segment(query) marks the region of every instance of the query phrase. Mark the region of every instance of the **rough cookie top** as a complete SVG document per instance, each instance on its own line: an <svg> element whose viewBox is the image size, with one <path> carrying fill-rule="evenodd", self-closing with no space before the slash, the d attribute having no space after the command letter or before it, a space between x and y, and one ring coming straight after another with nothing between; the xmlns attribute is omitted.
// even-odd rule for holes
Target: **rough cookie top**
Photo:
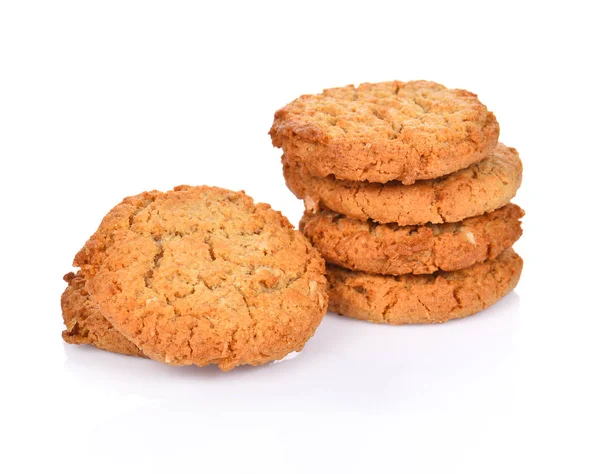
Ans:
<svg viewBox="0 0 600 474"><path fill-rule="evenodd" d="M492 150L498 140L499 126L493 114L480 102L475 94L464 90L447 88L434 82L420 81L401 82L393 81L374 84L368 83L324 90L321 94L304 95L277 111L270 133L274 146L282 148L287 155L293 155L314 175L322 177L332 174L338 179L361 180L384 183L394 179L410 185L416 180L435 178L466 167L483 158Z"/></svg>
<svg viewBox="0 0 600 474"><path fill-rule="evenodd" d="M151 358L175 365L205 365L213 363L225 370L241 364L259 364L284 357L288 352L300 350L321 321L327 306L323 260L304 236L293 228L285 217L265 204L256 204L246 194L217 188L180 186L166 193L154 191L127 198L109 212L96 232L77 255L74 262L87 281L86 287L104 315L120 332Z"/></svg>

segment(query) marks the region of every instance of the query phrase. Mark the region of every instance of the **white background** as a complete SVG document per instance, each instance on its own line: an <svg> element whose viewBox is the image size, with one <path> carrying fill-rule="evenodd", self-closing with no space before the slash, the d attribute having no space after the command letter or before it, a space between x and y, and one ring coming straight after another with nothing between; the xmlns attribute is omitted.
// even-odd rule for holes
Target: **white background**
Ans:
<svg viewBox="0 0 600 474"><path fill-rule="evenodd" d="M599 170L598 28L592 2L424 2L308 3L104 1L14 1L0 2L0 118L1 268L1 472L18 472L185 472L295 473L306 472L546 472L598 472L599 376L598 175ZM523 238L515 246L526 262L519 288L480 316L433 327L387 327L327 315L313 339L296 358L259 368L240 368L225 374L214 368L176 368L62 343L59 298L73 257L109 209L124 197L151 189L167 190L178 184L209 184L245 191L297 222L303 206L285 187L278 156L267 134L275 110L298 96L328 87L389 80L427 79L476 92L501 123L501 141L520 150L525 169L523 185L515 201L526 209Z"/></svg>

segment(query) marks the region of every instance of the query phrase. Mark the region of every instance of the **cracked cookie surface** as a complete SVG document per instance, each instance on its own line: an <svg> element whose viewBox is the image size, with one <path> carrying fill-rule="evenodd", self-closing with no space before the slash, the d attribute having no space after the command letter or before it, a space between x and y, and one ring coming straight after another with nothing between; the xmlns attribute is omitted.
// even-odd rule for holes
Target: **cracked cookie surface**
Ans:
<svg viewBox="0 0 600 474"><path fill-rule="evenodd" d="M313 334L326 311L327 299L323 260L304 236L290 225L286 218L265 204L256 204L247 195L218 188L181 186L165 193L154 191L127 198L109 212L96 232L76 256L74 262L86 280L85 288L108 321L148 357L173 365L200 365L217 364L224 371L243 364L256 365L281 358L293 351L299 351Z"/></svg>
<svg viewBox="0 0 600 474"><path fill-rule="evenodd" d="M89 294L85 288L85 278L79 273L75 274L71 272L63 278L68 284L61 298L61 306L66 329L62 334L64 341L71 344L89 344L106 351L143 357L143 353L129 340L113 327L111 323L103 316L98 307L91 299Z"/></svg>
<svg viewBox="0 0 600 474"><path fill-rule="evenodd" d="M434 82L420 81L401 82L394 81L328 89L317 95L304 95L277 111L270 132L273 144L316 176L323 177L333 175L338 179L383 183L395 180L411 185L415 180L432 179L464 168L486 157L496 144L499 136L499 126L493 114L480 102L475 94L464 90L447 88Z"/></svg>
<svg viewBox="0 0 600 474"><path fill-rule="evenodd" d="M522 163L516 150L499 143L487 158L464 169L433 180L420 181L408 186L396 181L383 184L338 180L331 177L321 178L311 175L308 171L286 155L282 158L284 174L288 188L299 198L304 200L306 209L310 212L325 208L355 219L366 221L370 219L380 223L396 223L400 225L438 224L448 222L456 222L497 209L507 204L515 195L521 183L522 175Z"/></svg>
<svg viewBox="0 0 600 474"><path fill-rule="evenodd" d="M407 275L397 276L369 274L361 272L354 272L331 265L327 266L329 301L329 310L347 316L372 322L398 325L409 324L440 323L474 314L492 305L503 297L517 285L523 265L521 258L511 249L507 249L497 257L454 272L439 272L429 275Z"/></svg>
<svg viewBox="0 0 600 474"><path fill-rule="evenodd" d="M395 224L378 224L371 221L365 222L343 216L331 211L305 212L300 224L300 229L320 252L327 262L353 270L381 274L429 274L439 270L450 271L462 269L496 256L513 245L522 233L520 219L525 213L517 205L509 204L500 209L456 223L432 224L417 226L399 226Z"/></svg>

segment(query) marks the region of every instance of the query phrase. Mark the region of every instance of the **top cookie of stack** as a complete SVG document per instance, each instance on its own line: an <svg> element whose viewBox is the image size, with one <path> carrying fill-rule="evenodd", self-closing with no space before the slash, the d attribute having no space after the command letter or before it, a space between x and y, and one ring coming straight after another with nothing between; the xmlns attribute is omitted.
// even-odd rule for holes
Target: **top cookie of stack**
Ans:
<svg viewBox="0 0 600 474"><path fill-rule="evenodd" d="M276 112L274 122L270 132L274 146L282 148L288 158L302 164L309 173L318 177L333 175L338 179L381 183L396 180L408 185L415 181L439 177L464 168L486 157L495 147L499 134L499 126L493 114L478 100L476 95L464 90L448 89L439 84L423 81L400 82L395 81L376 84L364 84L324 90L322 94L304 95Z"/></svg>
<svg viewBox="0 0 600 474"><path fill-rule="evenodd" d="M300 227L328 262L330 309L357 318L389 323L440 322L474 313L494 303L515 286L520 276L522 261L509 247L521 236L520 219L524 211L510 203L521 183L522 165L517 151L498 142L499 126L494 115L480 102L475 94L424 81L394 82L327 89L320 94L302 96L276 112L270 134L274 145L283 149L284 175L288 186L297 197L304 200L306 211Z"/></svg>

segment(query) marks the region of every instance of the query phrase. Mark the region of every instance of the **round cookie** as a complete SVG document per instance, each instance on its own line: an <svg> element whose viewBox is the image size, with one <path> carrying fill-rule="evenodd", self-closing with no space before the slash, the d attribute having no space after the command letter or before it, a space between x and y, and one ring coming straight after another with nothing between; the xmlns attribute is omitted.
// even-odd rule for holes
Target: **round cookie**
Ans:
<svg viewBox="0 0 600 474"><path fill-rule="evenodd" d="M269 132L274 146L282 148L287 157L292 157L312 174L319 177L333 175L338 179L384 183L395 179L411 185L415 180L431 179L462 169L486 157L496 144L499 136L499 126L493 114L478 100L476 95L465 90L449 89L437 83L424 81L399 82L394 81L374 84L368 83L324 90L321 94L301 96L275 113L274 122Z"/></svg>
<svg viewBox="0 0 600 474"><path fill-rule="evenodd" d="M409 187L397 181L384 184L337 180L332 177L320 178L310 174L296 162L285 155L283 156L284 174L289 189L299 198L304 200L306 209L313 212L321 208L329 209L349 217L364 221L371 219L380 223L396 223L400 225L416 225L430 223L456 222L497 209L507 204L515 195L521 183L522 173L522 165L517 151L498 143L493 152L485 159L467 168L434 180L419 181Z"/></svg>
<svg viewBox="0 0 600 474"><path fill-rule="evenodd" d="M265 204L256 204L247 195L218 188L181 186L165 193L154 191L127 198L109 212L96 232L77 255L74 262L86 279L86 289L107 320L150 358L174 365L200 365L216 364L224 371L243 364L256 365L281 358L293 351L299 351L313 334L326 311L327 301L323 259L302 234L294 230L286 218Z"/></svg>
<svg viewBox="0 0 600 474"><path fill-rule="evenodd" d="M328 276L329 310L347 316L372 322L398 325L405 324L440 323L474 314L495 303L515 287L519 280L522 268L522 260L512 249L508 249L496 258L453 272L440 272L430 275L404 275L400 276L378 275L356 272L329 265L327 267Z"/></svg>
<svg viewBox="0 0 600 474"><path fill-rule="evenodd" d="M63 339L69 344L89 344L105 351L137 356L145 357L141 351L130 341L114 328L110 322L103 316L98 307L91 299L85 288L85 278L79 273L75 274L71 272L63 278L68 284L61 298L61 304L64 322L67 329L62 334Z"/></svg>
<svg viewBox="0 0 600 474"><path fill-rule="evenodd" d="M316 213L305 212L300 224L300 229L316 247L327 262L353 270L379 274L429 274L439 270L448 271L458 270L495 257L513 245L522 233L520 219L525 213L515 204L508 204L498 210L457 223L431 224L420 226L399 226L395 224L380 224L355 220L330 211L320 211Z"/></svg>

